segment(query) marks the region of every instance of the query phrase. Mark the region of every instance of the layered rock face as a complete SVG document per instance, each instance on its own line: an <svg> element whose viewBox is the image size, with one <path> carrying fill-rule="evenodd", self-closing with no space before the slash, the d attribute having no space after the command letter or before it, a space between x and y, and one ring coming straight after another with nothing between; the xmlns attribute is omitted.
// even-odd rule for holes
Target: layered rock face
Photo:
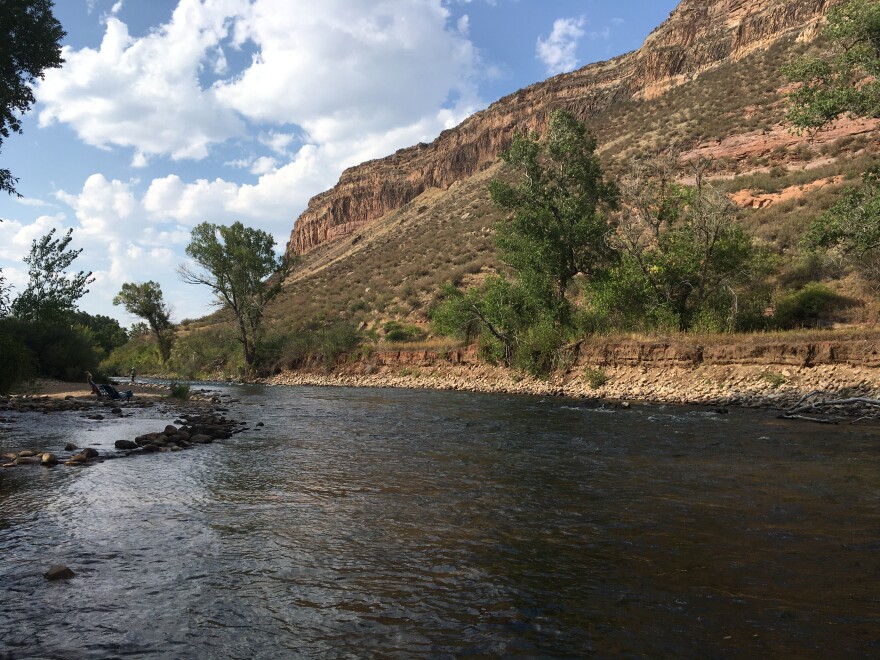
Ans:
<svg viewBox="0 0 880 660"><path fill-rule="evenodd" d="M637 51L532 85L504 98L450 130L445 131L430 144L420 144L346 170L335 187L314 197L296 222L287 247L288 254L303 254L323 243L350 234L371 221L397 209L432 187L443 189L493 163L510 143L514 133L543 128L550 111L563 106L585 120L619 100L655 97L701 72L765 47L784 36L813 37L827 9L842 0L683 0L667 20L648 37L642 48Z"/></svg>

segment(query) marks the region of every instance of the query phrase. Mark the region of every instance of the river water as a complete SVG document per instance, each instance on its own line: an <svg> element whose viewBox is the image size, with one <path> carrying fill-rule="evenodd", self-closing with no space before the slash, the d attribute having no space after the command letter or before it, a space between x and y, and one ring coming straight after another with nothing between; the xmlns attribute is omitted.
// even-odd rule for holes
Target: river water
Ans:
<svg viewBox="0 0 880 660"><path fill-rule="evenodd" d="M575 400L404 390L226 387L238 399L228 415L249 422L249 432L184 452L109 460L87 468L17 468L0 471L0 656L78 658L118 656L268 658L293 657L611 656L850 657L880 655L880 429L867 427L830 427L777 420L771 413L736 410L725 416L694 408L638 406L623 411ZM90 421L75 413L16 416L0 430L0 447L60 449L69 441L112 453L113 440L163 428L174 416L154 407L121 420ZM41 575L54 563L65 563L77 573L70 581L47 582Z"/></svg>

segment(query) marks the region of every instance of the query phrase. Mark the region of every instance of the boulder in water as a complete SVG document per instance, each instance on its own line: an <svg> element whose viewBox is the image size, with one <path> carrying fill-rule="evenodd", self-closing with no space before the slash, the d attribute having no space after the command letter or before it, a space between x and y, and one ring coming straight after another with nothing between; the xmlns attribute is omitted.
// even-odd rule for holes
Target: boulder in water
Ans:
<svg viewBox="0 0 880 660"><path fill-rule="evenodd" d="M60 462L57 457L54 453L46 452L41 455L41 459L42 465L47 466L52 466L56 465Z"/></svg>
<svg viewBox="0 0 880 660"><path fill-rule="evenodd" d="M74 451L78 449L77 445L73 443L67 443L64 448L65 451Z"/></svg>
<svg viewBox="0 0 880 660"><path fill-rule="evenodd" d="M138 445L133 441L122 439L115 441L115 445L116 449L125 450L130 450L137 449Z"/></svg>
<svg viewBox="0 0 880 660"><path fill-rule="evenodd" d="M50 566L50 569L43 576L48 580L72 579L76 574L68 567L60 564Z"/></svg>

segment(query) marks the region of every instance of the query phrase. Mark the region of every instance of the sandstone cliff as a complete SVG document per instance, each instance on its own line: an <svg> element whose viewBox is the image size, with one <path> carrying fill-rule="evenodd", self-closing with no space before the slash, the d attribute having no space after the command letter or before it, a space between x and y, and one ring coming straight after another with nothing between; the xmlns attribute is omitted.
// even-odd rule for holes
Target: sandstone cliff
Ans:
<svg viewBox="0 0 880 660"><path fill-rule="evenodd" d="M288 253L305 253L326 242L348 235L362 226L397 209L432 187L444 189L492 164L517 131L540 129L552 109L566 107L585 120L617 101L638 98L653 98L705 71L765 47L784 36L813 37L826 10L840 0L683 0L667 21L655 30L638 51L533 85L500 100L453 129L444 132L430 144L420 144L346 170L335 187L314 197L296 222L287 247Z"/></svg>

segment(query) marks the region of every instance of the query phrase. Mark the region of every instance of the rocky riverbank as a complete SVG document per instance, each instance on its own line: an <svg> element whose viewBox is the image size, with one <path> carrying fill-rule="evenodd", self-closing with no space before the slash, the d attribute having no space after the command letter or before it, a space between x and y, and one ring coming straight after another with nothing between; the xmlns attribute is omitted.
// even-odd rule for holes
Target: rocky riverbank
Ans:
<svg viewBox="0 0 880 660"><path fill-rule="evenodd" d="M39 446L15 451L0 452L0 466L7 468L26 466L53 467L57 465L84 466L110 459L122 458L133 455L171 453L230 438L235 434L248 430L245 422L227 418L228 404L235 400L202 392L185 401L171 398L167 387L144 384L132 386L138 392L128 401L99 400L81 385L56 381L39 381L28 386L28 392L0 398L0 430L5 426L28 427L29 414L49 415L79 412L84 421L101 422L139 416L147 409L157 407L161 415L173 415L174 423L168 423L160 430L115 440L114 451L99 451L93 447L80 447L70 442L60 451L51 451Z"/></svg>
<svg viewBox="0 0 880 660"><path fill-rule="evenodd" d="M264 381L270 384L299 385L424 388L671 403L788 409L809 392L822 391L833 397L879 397L880 385L880 340L855 339L832 341L756 341L707 345L685 340L582 342L571 349L566 366L543 379L481 361L474 347L445 351L381 351L361 360L345 362L328 373L315 367L280 373Z"/></svg>

